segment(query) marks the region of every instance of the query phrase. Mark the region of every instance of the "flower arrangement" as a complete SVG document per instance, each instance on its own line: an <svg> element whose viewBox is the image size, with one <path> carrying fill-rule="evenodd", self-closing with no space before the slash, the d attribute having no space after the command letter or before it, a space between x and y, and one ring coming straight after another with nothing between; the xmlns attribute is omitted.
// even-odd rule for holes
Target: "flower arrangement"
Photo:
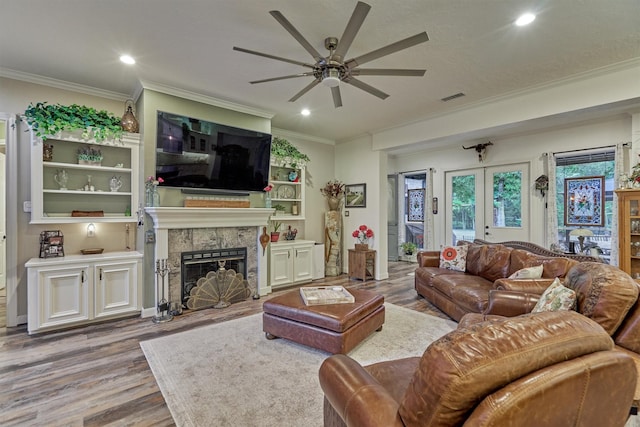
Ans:
<svg viewBox="0 0 640 427"><path fill-rule="evenodd" d="M265 192L270 192L272 191L274 187L272 183L268 183L268 185L262 190Z"/></svg>
<svg viewBox="0 0 640 427"><path fill-rule="evenodd" d="M632 183L636 182L640 182L640 163L639 163L634 166L633 166L631 175L630 175L629 179Z"/></svg>
<svg viewBox="0 0 640 427"><path fill-rule="evenodd" d="M353 231L352 236L357 239L358 243L361 244L367 244L369 240L369 239L374 237L374 233L372 229L370 229L365 225L360 225L357 229Z"/></svg>
<svg viewBox="0 0 640 427"><path fill-rule="evenodd" d="M324 196L329 198L334 197L332 198L337 198L341 197L344 193L345 188L345 184L338 180L333 180L326 183L324 187L319 190Z"/></svg>
<svg viewBox="0 0 640 427"><path fill-rule="evenodd" d="M146 181L145 185L148 187L152 186L156 186L164 182L164 180L160 177L154 178L156 177L150 176L149 176Z"/></svg>

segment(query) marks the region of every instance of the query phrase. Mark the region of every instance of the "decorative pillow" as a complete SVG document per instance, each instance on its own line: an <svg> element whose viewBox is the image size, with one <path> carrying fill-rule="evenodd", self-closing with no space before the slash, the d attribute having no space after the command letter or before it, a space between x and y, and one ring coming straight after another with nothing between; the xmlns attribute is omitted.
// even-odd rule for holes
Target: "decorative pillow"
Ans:
<svg viewBox="0 0 640 427"><path fill-rule="evenodd" d="M557 277L553 282L543 293L532 311L534 313L549 311L570 310L574 308L576 303L576 293L572 290L563 286L559 279Z"/></svg>
<svg viewBox="0 0 640 427"><path fill-rule="evenodd" d="M443 247L440 256L440 262L439 267L451 270L464 272L466 268L466 262L468 247L468 245L464 245L460 246L447 246Z"/></svg>
<svg viewBox="0 0 640 427"><path fill-rule="evenodd" d="M543 270L543 264L533 267L524 268L517 271L510 276L509 275L509 279L538 279L542 278Z"/></svg>

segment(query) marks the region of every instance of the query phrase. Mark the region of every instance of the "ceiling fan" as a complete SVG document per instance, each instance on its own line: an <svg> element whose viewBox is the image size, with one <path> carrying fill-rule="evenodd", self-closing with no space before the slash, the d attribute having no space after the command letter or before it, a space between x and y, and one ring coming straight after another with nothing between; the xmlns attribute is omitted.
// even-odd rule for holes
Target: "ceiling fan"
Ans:
<svg viewBox="0 0 640 427"><path fill-rule="evenodd" d="M294 78L312 76L314 80L291 98L288 102L294 102L320 83L331 88L335 108L342 107L342 102L339 84L343 82L349 84L367 92L381 99L386 99L389 95L355 78L355 76L423 76L426 70L412 69L396 69L358 68L360 65L430 40L427 33L423 32L362 55L346 60L345 56L372 6L359 1L356 6L341 38L327 37L324 42L325 48L329 50L329 56L323 57L278 10L269 12L311 55L316 63L311 64L233 46L234 50L298 65L310 69L310 71L284 76L269 78L249 82L255 84Z"/></svg>

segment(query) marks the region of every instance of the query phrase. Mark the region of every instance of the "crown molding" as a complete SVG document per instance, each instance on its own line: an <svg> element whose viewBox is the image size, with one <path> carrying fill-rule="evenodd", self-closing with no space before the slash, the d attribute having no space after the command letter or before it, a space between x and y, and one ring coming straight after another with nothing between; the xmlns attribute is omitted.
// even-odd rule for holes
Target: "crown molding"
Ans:
<svg viewBox="0 0 640 427"><path fill-rule="evenodd" d="M335 141L328 139L310 135L300 133L278 128L272 128L272 134L277 135L286 139L287 138L297 140L303 140L311 142L315 142L330 145L335 145Z"/></svg>
<svg viewBox="0 0 640 427"><path fill-rule="evenodd" d="M141 84L143 89L151 90L169 95L174 96L209 105L256 116L268 119L272 119L275 114L267 111L229 101L223 100L209 96L186 90L177 88L159 83L155 82L141 80Z"/></svg>
<svg viewBox="0 0 640 427"><path fill-rule="evenodd" d="M88 86L47 77L0 67L0 77L3 77L26 82L55 88L84 94L123 102L131 98L131 95L96 88Z"/></svg>

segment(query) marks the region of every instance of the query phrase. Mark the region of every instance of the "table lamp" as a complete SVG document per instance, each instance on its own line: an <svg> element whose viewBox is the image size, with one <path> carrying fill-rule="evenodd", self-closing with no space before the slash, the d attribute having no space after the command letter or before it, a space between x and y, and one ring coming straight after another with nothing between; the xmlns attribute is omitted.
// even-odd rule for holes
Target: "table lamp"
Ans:
<svg viewBox="0 0 640 427"><path fill-rule="evenodd" d="M573 236L577 236L579 243L580 248L580 252L583 253L584 251L584 241L585 237L594 235L592 231L588 229L582 228L579 228L571 230L570 235Z"/></svg>

